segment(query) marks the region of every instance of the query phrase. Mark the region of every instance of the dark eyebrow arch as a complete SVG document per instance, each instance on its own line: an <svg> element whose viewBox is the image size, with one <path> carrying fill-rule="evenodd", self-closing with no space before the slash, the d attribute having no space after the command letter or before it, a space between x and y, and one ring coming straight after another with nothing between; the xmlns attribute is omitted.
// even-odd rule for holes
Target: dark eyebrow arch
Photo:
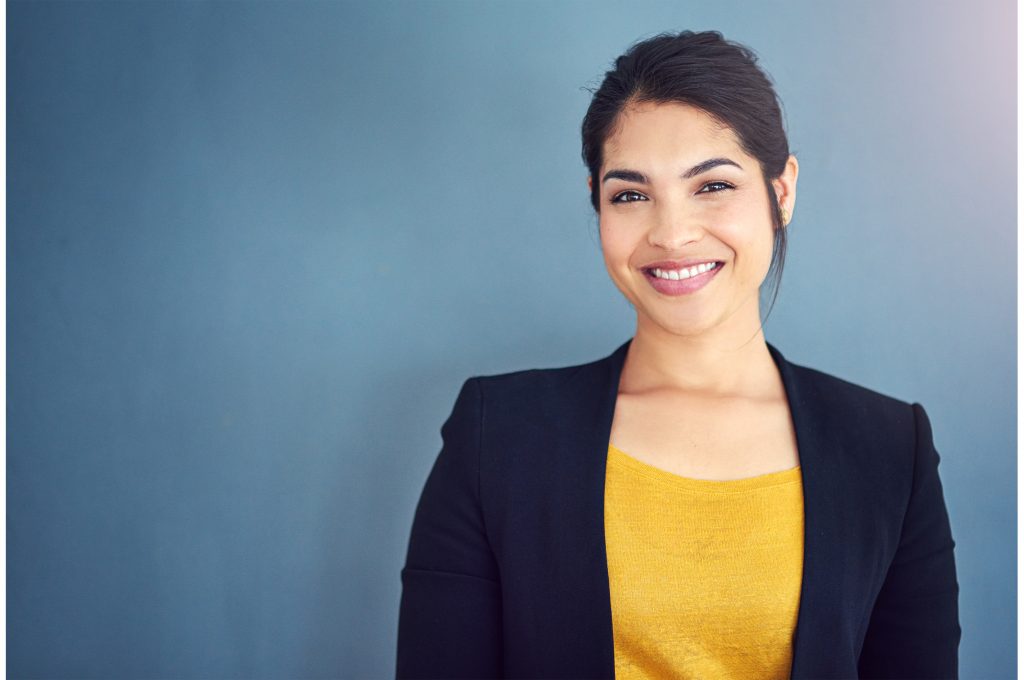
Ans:
<svg viewBox="0 0 1024 680"><path fill-rule="evenodd" d="M692 167L679 176L684 179L689 179L722 165L729 165L734 166L742 170L742 166L728 158L720 157L705 160ZM649 180L644 174L637 171L614 169L609 171L604 175L602 183L606 182L611 179L616 179L643 184L648 184Z"/></svg>
<svg viewBox="0 0 1024 680"><path fill-rule="evenodd" d="M715 167L723 165L731 165L742 170L740 165L730 159L722 157L718 157L703 161L694 166L680 176L684 179L688 179L708 171Z"/></svg>
<svg viewBox="0 0 1024 680"><path fill-rule="evenodd" d="M609 179L617 179L642 184L647 184L648 180L645 175L636 171L615 169L609 171L604 175L602 183L606 183Z"/></svg>

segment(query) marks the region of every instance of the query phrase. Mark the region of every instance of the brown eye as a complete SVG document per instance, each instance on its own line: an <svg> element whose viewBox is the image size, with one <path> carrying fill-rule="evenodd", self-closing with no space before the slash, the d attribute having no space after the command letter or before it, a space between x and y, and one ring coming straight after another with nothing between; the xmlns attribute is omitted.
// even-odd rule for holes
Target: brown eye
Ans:
<svg viewBox="0 0 1024 680"><path fill-rule="evenodd" d="M726 182L716 181L704 185L698 193L716 193L728 189L735 188Z"/></svg>
<svg viewBox="0 0 1024 680"><path fill-rule="evenodd" d="M628 190L619 193L612 197L610 201L612 203L623 203L634 202L643 200L644 201L648 200L647 198L638 192L632 190Z"/></svg>

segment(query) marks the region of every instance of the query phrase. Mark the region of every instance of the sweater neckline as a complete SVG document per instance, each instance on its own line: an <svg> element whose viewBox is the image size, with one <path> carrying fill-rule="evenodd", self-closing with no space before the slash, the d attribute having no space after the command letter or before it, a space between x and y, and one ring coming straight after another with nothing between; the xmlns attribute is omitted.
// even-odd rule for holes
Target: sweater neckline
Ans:
<svg viewBox="0 0 1024 680"><path fill-rule="evenodd" d="M713 493L731 493L744 492L779 486L802 481L801 466L754 476L729 480L712 480L695 478L679 475L641 461L609 443L609 460L638 474L679 489Z"/></svg>

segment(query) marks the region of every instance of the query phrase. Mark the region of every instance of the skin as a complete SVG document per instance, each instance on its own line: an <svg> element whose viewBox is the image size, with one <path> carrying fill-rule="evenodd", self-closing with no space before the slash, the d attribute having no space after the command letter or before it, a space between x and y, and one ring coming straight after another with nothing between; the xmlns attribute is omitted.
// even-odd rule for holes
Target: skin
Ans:
<svg viewBox="0 0 1024 680"><path fill-rule="evenodd" d="M604 160L599 176L588 181L601 181L599 217L602 252L610 278L637 311L636 331L624 364L612 433L616 446L660 467L691 476L726 479L796 466L796 447L783 386L761 330L759 289L770 267L773 242L772 208L757 159L742 151L737 136L700 109L680 103L645 103L626 106L604 146ZM641 267L658 259L709 258L726 264L701 290L682 296L665 296L652 287ZM781 176L772 182L780 205L793 215L798 165L791 155ZM721 165L687 180L679 175L701 161L718 157L730 158L742 167ZM634 170L646 176L649 182L603 179L609 170ZM759 451L745 457L736 451Z"/></svg>

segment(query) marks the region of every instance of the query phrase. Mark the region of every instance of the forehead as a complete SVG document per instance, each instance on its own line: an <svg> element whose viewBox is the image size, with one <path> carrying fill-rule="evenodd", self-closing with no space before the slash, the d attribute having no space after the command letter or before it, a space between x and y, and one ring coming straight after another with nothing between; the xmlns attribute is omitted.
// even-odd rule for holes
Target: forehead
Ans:
<svg viewBox="0 0 1024 680"><path fill-rule="evenodd" d="M643 163L670 160L685 162L695 159L699 161L714 153L719 153L745 157L734 131L703 110L690 105L676 102L664 103L642 102L627 105L616 119L611 133L604 143L603 164Z"/></svg>

